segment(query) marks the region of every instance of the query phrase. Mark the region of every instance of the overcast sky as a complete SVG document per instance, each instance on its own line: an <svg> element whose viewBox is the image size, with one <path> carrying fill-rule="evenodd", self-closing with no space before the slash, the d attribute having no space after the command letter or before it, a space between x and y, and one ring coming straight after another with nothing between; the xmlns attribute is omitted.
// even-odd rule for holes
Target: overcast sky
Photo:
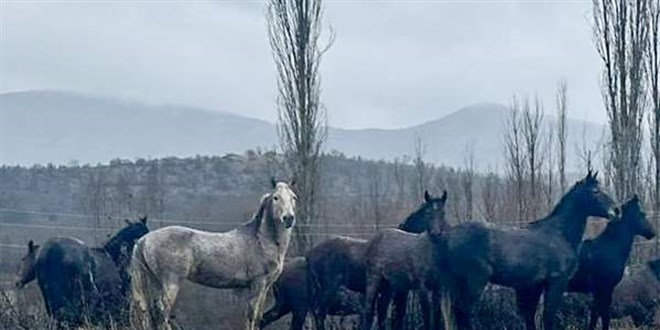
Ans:
<svg viewBox="0 0 660 330"><path fill-rule="evenodd" d="M591 1L540 2L484 1L467 2L414 1L326 1L325 20L336 32L336 40L322 62L322 98L328 110L330 125L349 128L378 127L387 128L408 126L435 119L467 105L486 102L507 104L513 94L537 93L544 99L547 111L554 111L554 92L559 79L566 78L569 85L570 116L595 121L605 120L598 84L600 63L592 43L591 21ZM275 70L267 40L264 2L225 1L217 2L163 1L116 2L108 1L1 1L1 92L37 89L58 89L154 102L195 105L275 121Z"/></svg>

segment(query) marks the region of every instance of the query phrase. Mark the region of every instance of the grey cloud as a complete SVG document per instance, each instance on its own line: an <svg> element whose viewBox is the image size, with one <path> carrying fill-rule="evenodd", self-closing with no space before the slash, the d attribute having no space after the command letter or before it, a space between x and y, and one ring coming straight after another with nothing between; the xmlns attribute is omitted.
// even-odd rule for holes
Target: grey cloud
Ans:
<svg viewBox="0 0 660 330"><path fill-rule="evenodd" d="M322 64L323 95L331 124L342 127L403 127L437 118L466 105L482 102L507 103L514 93L539 93L550 112L554 106L554 88L561 77L568 78L572 116L602 121L604 117L598 86L599 63L591 39L589 2L536 3L484 2L457 3L447 2L326 2L326 20L336 31L336 40ZM160 103L182 103L238 113L274 121L275 78L264 19L264 2L241 2L35 3L12 3L2 4L2 91L51 88L125 97Z"/></svg>

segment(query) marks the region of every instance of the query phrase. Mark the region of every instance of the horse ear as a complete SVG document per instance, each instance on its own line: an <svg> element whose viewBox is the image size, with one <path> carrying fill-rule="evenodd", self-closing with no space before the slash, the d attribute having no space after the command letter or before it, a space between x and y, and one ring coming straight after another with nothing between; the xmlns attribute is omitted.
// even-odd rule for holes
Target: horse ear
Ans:
<svg viewBox="0 0 660 330"><path fill-rule="evenodd" d="M128 219L124 219L124 221L127 225L131 225L131 223Z"/></svg>
<svg viewBox="0 0 660 330"><path fill-rule="evenodd" d="M593 176L593 179L596 179L598 174L598 171L596 171Z"/></svg>
<svg viewBox="0 0 660 330"><path fill-rule="evenodd" d="M277 183L276 179L273 177L271 177L271 183L273 190L276 187Z"/></svg>
<svg viewBox="0 0 660 330"><path fill-rule="evenodd" d="M148 219L147 215L145 215L140 218L140 222L142 222L142 224L146 225L147 223L147 219Z"/></svg>
<svg viewBox="0 0 660 330"><path fill-rule="evenodd" d="M292 178L289 184L290 187L294 187L295 186L297 182L296 183L296 178Z"/></svg>
<svg viewBox="0 0 660 330"><path fill-rule="evenodd" d="M446 190L443 190L443 196L442 194L441 199L444 203L447 199L448 195Z"/></svg>
<svg viewBox="0 0 660 330"><path fill-rule="evenodd" d="M428 191L429 190L425 190L424 193L424 200L425 202L429 202L431 199L431 197Z"/></svg>
<svg viewBox="0 0 660 330"><path fill-rule="evenodd" d="M33 253L41 246L34 244L33 240L30 240L28 243L28 253Z"/></svg>
<svg viewBox="0 0 660 330"><path fill-rule="evenodd" d="M593 170L589 169L587 174L587 178L591 178L592 176L592 171Z"/></svg>

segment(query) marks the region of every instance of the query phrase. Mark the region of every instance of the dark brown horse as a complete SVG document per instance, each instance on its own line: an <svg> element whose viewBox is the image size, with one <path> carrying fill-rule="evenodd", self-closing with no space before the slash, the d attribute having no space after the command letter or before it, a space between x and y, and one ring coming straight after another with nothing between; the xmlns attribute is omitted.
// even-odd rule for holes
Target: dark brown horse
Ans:
<svg viewBox="0 0 660 330"><path fill-rule="evenodd" d="M593 294L593 303L589 325L589 329L595 329L598 319L602 319L602 330L609 330L610 310L613 290L622 279L627 261L630 254L634 238L637 234L651 240L655 235L655 231L652 226L647 220L640 204L639 197L635 196L623 205L621 219L609 222L604 232L596 238L584 242L580 250L579 269L571 279L568 286L568 291Z"/></svg>
<svg viewBox="0 0 660 330"><path fill-rule="evenodd" d="M287 314L291 313L292 317L290 329L295 330L302 329L311 303L307 288L307 264L304 257L297 257L287 262L284 266L282 273L273 286L273 293L275 304L269 311L265 313L260 323L262 329ZM328 305L327 311L328 315L343 316L357 314L360 312L361 300L361 294L349 290L342 287L335 293Z"/></svg>
<svg viewBox="0 0 660 330"><path fill-rule="evenodd" d="M28 253L22 260L17 287L21 288L33 280L37 280L47 312L59 326L72 327L81 325L85 322L108 326L113 322L122 324L128 322L128 291L130 287L130 279L127 268L131 253L136 241L148 232L146 217L136 222L127 222L127 226L117 233L102 247L94 248L87 246L80 240L70 237L57 237L49 239L40 247L31 241L28 245Z"/></svg>
<svg viewBox="0 0 660 330"><path fill-rule="evenodd" d="M563 197L548 216L529 225L525 228L507 228L481 223L464 223L451 228L443 235L439 247L443 256L443 280L450 295L454 318L459 329L469 329L474 305L479 299L488 282L513 288L516 292L517 304L525 322L527 329L536 329L534 318L540 296L544 293L544 306L543 319L544 329L549 330L553 329L555 314L561 302L569 280L578 267L578 253L588 216L613 218L618 212L612 199L600 189L597 177L590 172L585 178L574 185Z"/></svg>
<svg viewBox="0 0 660 330"><path fill-rule="evenodd" d="M401 329L406 311L406 306L409 290L419 290L425 329L433 328L431 306L439 306L439 279L438 274L442 271L437 267L439 258L433 241L447 228L444 213L448 193L444 192L440 198L435 198L425 194L425 204L417 211L427 219L426 232L419 234L410 233L397 229L386 229L379 232L370 241L365 257L367 286L366 286L364 311L362 320L364 329L370 329L373 319L376 300L378 300L378 323L379 329L385 329L385 320L390 301L394 298L394 305L396 310L393 329Z"/></svg>
<svg viewBox="0 0 660 330"><path fill-rule="evenodd" d="M312 303L310 307L314 315L316 328L320 330L324 329L325 318L328 313L330 302L334 300L334 295L342 286L358 293L364 293L366 288L364 256L368 244L368 240L345 237L335 237L327 240L319 244L307 253L307 257L309 282L308 280L309 292ZM411 214L397 227L404 231L410 231L418 233L428 230L434 215L433 211L437 201L426 190L423 202L417 210Z"/></svg>

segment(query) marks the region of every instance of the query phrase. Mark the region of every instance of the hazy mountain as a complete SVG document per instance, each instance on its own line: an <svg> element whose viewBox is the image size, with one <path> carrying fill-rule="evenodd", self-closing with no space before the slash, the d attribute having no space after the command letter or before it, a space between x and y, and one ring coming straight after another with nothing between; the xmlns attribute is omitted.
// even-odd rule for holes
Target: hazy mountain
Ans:
<svg viewBox="0 0 660 330"><path fill-rule="evenodd" d="M169 156L185 156L233 153L241 153L250 148L271 148L277 145L275 126L269 122L228 113L184 106L154 105L54 91L31 91L2 94L0 112L0 163L29 165L37 163L65 164L75 160L81 163L107 162L114 158L151 158ZM392 159L414 154L416 138L423 140L426 158L434 163L460 167L465 162L467 148L473 148L475 162L480 169L502 167L502 138L508 111L506 107L494 104L480 104L461 109L445 117L415 126L401 129L373 129L351 130L330 128L327 149L340 151L348 155L374 159ZM577 164L577 146L585 144L592 147L602 135L603 125L569 120L569 168ZM555 120L549 116L547 120L551 126Z"/></svg>

